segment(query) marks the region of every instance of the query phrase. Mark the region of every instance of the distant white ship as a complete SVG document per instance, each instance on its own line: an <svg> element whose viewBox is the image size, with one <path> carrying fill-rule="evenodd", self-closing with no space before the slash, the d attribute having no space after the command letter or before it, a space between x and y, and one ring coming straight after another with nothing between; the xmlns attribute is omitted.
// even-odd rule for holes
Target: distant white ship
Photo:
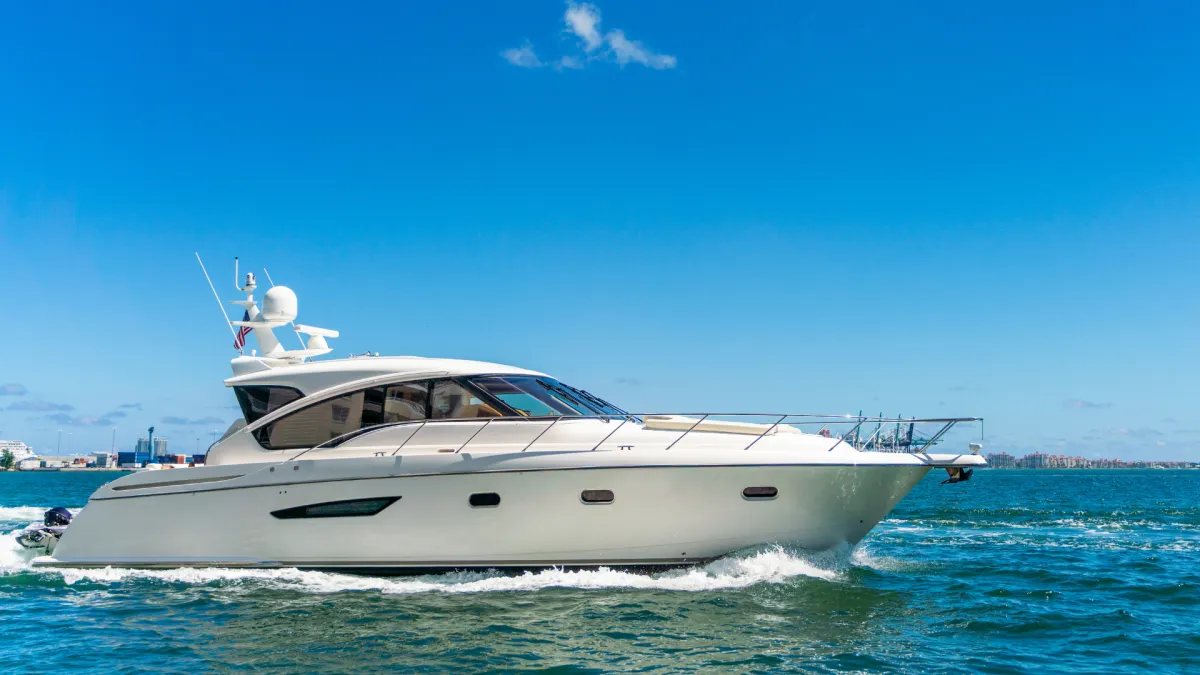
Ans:
<svg viewBox="0 0 1200 675"><path fill-rule="evenodd" d="M36 456L32 448L20 441L0 440L0 455L5 449L12 453L16 462L32 458Z"/></svg>

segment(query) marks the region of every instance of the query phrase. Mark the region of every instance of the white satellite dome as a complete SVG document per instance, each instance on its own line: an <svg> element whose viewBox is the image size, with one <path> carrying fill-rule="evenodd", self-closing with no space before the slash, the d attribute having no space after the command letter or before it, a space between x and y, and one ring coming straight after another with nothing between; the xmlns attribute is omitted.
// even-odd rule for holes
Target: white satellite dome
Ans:
<svg viewBox="0 0 1200 675"><path fill-rule="evenodd" d="M267 321L291 322L296 318L298 311L298 302L296 294L289 288L285 286L274 286L264 294L262 309L262 318Z"/></svg>

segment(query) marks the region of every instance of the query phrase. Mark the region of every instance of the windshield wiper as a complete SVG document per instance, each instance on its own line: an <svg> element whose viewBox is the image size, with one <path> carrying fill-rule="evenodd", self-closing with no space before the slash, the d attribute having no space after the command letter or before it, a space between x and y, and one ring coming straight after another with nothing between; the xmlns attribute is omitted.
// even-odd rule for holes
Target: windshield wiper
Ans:
<svg viewBox="0 0 1200 675"><path fill-rule="evenodd" d="M596 410L590 405L583 401L580 401L578 397L566 390L555 386L538 378L536 381L547 390L565 399L569 405L574 404L572 407L581 407L583 412L598 414L606 414L602 411Z"/></svg>
<svg viewBox="0 0 1200 675"><path fill-rule="evenodd" d="M575 392L591 401L603 410L609 410L614 411L616 415L629 415L629 413L591 394L585 390L578 389L570 387ZM562 385L566 386L570 385Z"/></svg>

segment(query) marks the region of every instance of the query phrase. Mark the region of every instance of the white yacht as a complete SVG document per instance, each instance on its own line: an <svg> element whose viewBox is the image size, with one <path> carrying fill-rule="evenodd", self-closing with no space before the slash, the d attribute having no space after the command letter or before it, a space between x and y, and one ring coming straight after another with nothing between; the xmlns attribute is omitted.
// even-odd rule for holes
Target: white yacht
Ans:
<svg viewBox="0 0 1200 675"><path fill-rule="evenodd" d="M280 285L267 290L260 311L248 274L244 320L229 323L254 334L261 352L232 359L233 377L227 380L244 414L208 451L206 466L129 474L98 489L47 556L34 559L34 565L66 567L293 567L375 573L417 573L447 569L611 566L649 568L699 563L748 547L773 542L818 550L859 542L933 467L947 468L953 481L985 463L975 443L957 455L926 452L953 425L976 418L914 420L940 424L941 431L921 447L887 453L866 433L901 420L817 415L633 414L542 372L493 363L453 359L365 356L318 361L338 332L293 323L295 332L309 336L305 349L284 350L273 332L296 319L295 293ZM186 527L161 528L162 513L191 514Z"/></svg>

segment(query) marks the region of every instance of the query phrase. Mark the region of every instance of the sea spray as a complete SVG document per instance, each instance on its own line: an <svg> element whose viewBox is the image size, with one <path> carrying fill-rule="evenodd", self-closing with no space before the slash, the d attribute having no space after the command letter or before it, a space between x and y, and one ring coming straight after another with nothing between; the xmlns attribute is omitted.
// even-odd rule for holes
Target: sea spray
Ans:
<svg viewBox="0 0 1200 675"><path fill-rule="evenodd" d="M779 546L768 546L730 555L704 565L647 574L603 567L585 570L550 569L513 574L500 571L456 571L443 574L406 577L373 577L289 568L279 569L189 568L154 570L112 567L85 569L31 568L28 562L33 558L13 541L0 548L0 572L32 571L52 577L59 576L68 586L80 582L109 583L139 580L176 584L218 585L250 583L272 588L315 593L333 593L351 591L373 591L387 594L440 593L464 593L534 591L550 588L659 590L689 592L742 588L761 583L783 583L798 576L830 581L842 581L853 562L853 550L847 547L818 554L792 550Z"/></svg>

